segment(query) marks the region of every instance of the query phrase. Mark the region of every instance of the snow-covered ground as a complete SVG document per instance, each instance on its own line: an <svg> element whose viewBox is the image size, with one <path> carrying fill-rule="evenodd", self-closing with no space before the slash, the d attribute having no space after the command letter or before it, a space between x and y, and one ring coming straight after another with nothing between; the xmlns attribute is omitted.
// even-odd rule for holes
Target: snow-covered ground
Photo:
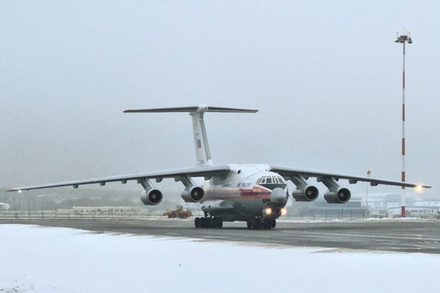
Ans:
<svg viewBox="0 0 440 293"><path fill-rule="evenodd" d="M323 248L302 248L259 246L254 243L243 245L220 242L132 235L100 234L66 228L51 228L34 226L1 224L0 229L0 292L184 292L390 292L439 292L440 286L438 267L440 263L440 255L339 250Z"/></svg>

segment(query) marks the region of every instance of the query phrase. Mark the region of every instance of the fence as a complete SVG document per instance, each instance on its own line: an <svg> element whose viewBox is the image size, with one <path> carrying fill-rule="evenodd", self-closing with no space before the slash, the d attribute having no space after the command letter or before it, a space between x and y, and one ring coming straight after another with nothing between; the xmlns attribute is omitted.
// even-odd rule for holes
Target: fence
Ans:
<svg viewBox="0 0 440 293"><path fill-rule="evenodd" d="M32 210L24 211L0 211L0 219L8 220L23 219L45 219L49 220L76 219L159 219L164 218L164 210L143 209L135 208L104 208L83 208L61 209L52 210L30 211Z"/></svg>

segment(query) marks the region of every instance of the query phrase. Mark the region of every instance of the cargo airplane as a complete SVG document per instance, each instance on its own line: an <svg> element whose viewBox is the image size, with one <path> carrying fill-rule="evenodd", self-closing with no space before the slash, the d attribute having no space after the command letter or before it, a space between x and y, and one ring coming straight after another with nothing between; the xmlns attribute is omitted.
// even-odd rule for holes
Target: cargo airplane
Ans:
<svg viewBox="0 0 440 293"><path fill-rule="evenodd" d="M311 176L327 187L328 191L324 195L324 199L331 204L342 204L348 202L351 196L350 190L338 184L340 179L347 180L351 185L360 182L368 182L372 187L380 184L414 188L418 187L431 188L426 186L403 182L392 181L332 173L312 171L264 164L224 164L216 165L212 162L203 115L208 112L231 113L255 113L259 110L216 107L201 105L200 106L133 110L126 110L125 113L152 113L181 112L188 113L192 117L193 133L197 162L197 166L191 168L148 172L144 173L99 178L40 185L12 188L7 191L19 191L69 186L77 189L80 185L91 184L98 184L102 186L109 182L120 182L124 184L131 180L135 181L142 186L144 190L141 195L141 201L146 205L157 205L163 200L163 193L155 187L153 182L158 183L167 178L171 178L185 186L181 196L185 202L199 202L205 217L196 217L194 222L195 228L223 228L223 221L246 221L248 229L270 229L276 227L276 219L283 215L288 198L290 194L287 187L287 181L291 181L297 188L291 193L295 201L308 202L314 201L318 197L319 192L317 187L309 184L308 180Z"/></svg>

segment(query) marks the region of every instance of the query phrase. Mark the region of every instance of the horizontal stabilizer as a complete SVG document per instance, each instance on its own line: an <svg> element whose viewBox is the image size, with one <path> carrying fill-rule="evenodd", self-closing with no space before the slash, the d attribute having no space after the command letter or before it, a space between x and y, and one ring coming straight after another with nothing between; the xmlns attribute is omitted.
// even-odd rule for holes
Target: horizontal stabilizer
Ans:
<svg viewBox="0 0 440 293"><path fill-rule="evenodd" d="M193 114L199 113L210 112L233 113L255 113L259 110L247 109L234 108L216 107L204 105L198 105L200 106L180 107L165 108L143 109L133 109L125 110L124 113L157 113L176 112L180 112L195 113Z"/></svg>

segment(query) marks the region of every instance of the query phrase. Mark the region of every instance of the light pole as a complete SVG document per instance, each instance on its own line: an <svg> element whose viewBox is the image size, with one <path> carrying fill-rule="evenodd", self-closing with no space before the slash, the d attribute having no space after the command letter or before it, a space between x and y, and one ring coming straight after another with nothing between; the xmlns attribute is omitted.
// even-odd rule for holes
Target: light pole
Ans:
<svg viewBox="0 0 440 293"><path fill-rule="evenodd" d="M369 213L369 204L368 197L369 189L369 185L367 182L366 195L366 215L368 219ZM367 176L370 177L371 173L371 171L367 171Z"/></svg>
<svg viewBox="0 0 440 293"><path fill-rule="evenodd" d="M403 64L402 87L402 166L401 181L406 183L405 164L405 46L406 42L411 45L412 41L409 30L406 35L398 35L397 40L394 42L403 44ZM405 200L405 188L406 187L402 186L401 203L401 217L406 217Z"/></svg>

